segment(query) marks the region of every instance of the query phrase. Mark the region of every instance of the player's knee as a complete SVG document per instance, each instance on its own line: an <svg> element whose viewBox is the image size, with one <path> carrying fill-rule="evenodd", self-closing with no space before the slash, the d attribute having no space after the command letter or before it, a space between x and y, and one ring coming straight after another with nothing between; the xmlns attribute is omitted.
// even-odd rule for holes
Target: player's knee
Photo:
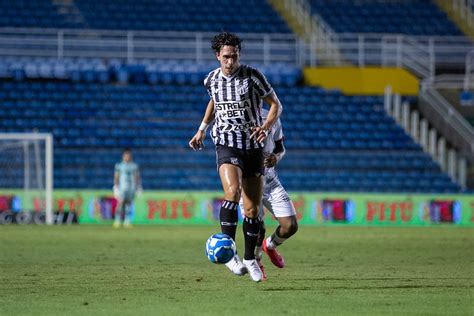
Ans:
<svg viewBox="0 0 474 316"><path fill-rule="evenodd" d="M241 195L241 190L240 186L236 185L232 185L225 188L225 199L229 201L239 202Z"/></svg>
<svg viewBox="0 0 474 316"><path fill-rule="evenodd" d="M252 206L244 208L244 212L246 217L251 218L257 218L258 216L258 207L254 206Z"/></svg>
<svg viewBox="0 0 474 316"><path fill-rule="evenodd" d="M292 236L293 235L298 231L298 224L296 220L296 219L292 221L289 228L289 232Z"/></svg>
<svg viewBox="0 0 474 316"><path fill-rule="evenodd" d="M296 220L297 219L291 220L280 223L280 227L279 232L281 237L286 238L287 238L293 235L297 232L298 228L298 224Z"/></svg>

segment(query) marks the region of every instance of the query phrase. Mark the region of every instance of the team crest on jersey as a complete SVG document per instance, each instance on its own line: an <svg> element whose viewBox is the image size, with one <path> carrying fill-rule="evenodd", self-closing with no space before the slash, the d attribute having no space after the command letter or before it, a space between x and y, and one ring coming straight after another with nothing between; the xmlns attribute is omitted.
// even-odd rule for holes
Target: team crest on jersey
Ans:
<svg viewBox="0 0 474 316"><path fill-rule="evenodd" d="M242 95L247 93L249 89L248 84L247 80L246 82L245 80L238 88L237 90L238 94Z"/></svg>
<svg viewBox="0 0 474 316"><path fill-rule="evenodd" d="M230 158L230 160L231 164L236 165L240 164L239 163L237 158Z"/></svg>

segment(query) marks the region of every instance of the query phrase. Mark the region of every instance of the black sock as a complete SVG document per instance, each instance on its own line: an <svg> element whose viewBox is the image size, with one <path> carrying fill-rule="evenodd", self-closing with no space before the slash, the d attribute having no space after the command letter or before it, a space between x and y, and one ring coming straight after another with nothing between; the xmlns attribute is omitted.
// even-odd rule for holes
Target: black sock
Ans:
<svg viewBox="0 0 474 316"><path fill-rule="evenodd" d="M220 211L220 216L221 232L228 235L234 240L235 240L236 231L238 222L238 214L237 207L239 203L225 200L222 203Z"/></svg>
<svg viewBox="0 0 474 316"><path fill-rule="evenodd" d="M256 246L259 247L261 247L263 243L264 238L265 240L265 236L266 230L265 225L263 220L260 220L259 236L258 237Z"/></svg>
<svg viewBox="0 0 474 316"><path fill-rule="evenodd" d="M280 226L278 226L275 231L272 235L271 237L272 243L276 246L278 246L282 244L287 238L281 237L280 234Z"/></svg>
<svg viewBox="0 0 474 316"><path fill-rule="evenodd" d="M255 250L259 234L260 224L260 220L257 218L252 219L246 217L243 222L243 226L245 246L245 250L244 259L247 260L251 260L255 259Z"/></svg>

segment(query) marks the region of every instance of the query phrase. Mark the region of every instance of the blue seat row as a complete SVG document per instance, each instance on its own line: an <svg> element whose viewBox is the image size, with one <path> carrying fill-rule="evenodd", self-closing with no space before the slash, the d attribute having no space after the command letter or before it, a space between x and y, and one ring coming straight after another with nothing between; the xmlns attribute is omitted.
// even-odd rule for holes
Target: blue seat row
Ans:
<svg viewBox="0 0 474 316"><path fill-rule="evenodd" d="M75 83L70 81L28 81L0 81L0 132L21 132L36 129L41 132L50 132L54 134L55 156L55 187L60 188L111 188L113 166L120 158L120 150L125 147L133 147L136 161L141 165L145 189L198 189L215 190L220 188L215 166L215 155L211 141L206 138L204 150L196 153L188 149L187 144L201 118L208 98L202 85L150 84ZM335 90L327 91L320 88L295 86L291 88L277 85L275 89L284 103L283 123L288 153L279 166L282 180L289 190L327 191L412 192L459 192L460 190L401 128L382 111L380 96L346 96ZM0 187L5 184L0 176ZM21 173L22 167L13 172Z"/></svg>
<svg viewBox="0 0 474 316"><path fill-rule="evenodd" d="M81 28L123 30L144 30L217 32L223 30L236 32L259 33L287 33L291 32L288 26L266 1L249 0L191 1L166 1L136 0L132 2L104 0L99 1L79 0L74 1L74 11L67 4L46 0L24 1L9 1L1 0L0 5L0 27L32 27L55 28Z"/></svg>
<svg viewBox="0 0 474 316"><path fill-rule="evenodd" d="M0 78L12 78L18 81L30 79L54 79L63 80L68 79L74 82L99 83L105 83L111 81L116 81L123 84L128 82L139 83L158 84L158 83L183 85L187 84L196 85L200 84L208 73L217 67L217 63L211 63L199 64L194 61L170 61L164 62L148 60L138 61L132 64L116 60L107 61L98 59L67 59L39 58L28 60L22 58L16 59L11 57L0 60ZM293 86L297 84L301 77L301 70L294 65L277 63L270 66L262 65L256 65L268 78L272 82L277 85Z"/></svg>
<svg viewBox="0 0 474 316"><path fill-rule="evenodd" d="M395 0L391 1L369 0L360 1L344 0L310 0L312 11L322 17L336 32L345 33L399 33L411 35L451 35L455 36L463 34L458 27L450 20L448 16L431 1L427 0Z"/></svg>

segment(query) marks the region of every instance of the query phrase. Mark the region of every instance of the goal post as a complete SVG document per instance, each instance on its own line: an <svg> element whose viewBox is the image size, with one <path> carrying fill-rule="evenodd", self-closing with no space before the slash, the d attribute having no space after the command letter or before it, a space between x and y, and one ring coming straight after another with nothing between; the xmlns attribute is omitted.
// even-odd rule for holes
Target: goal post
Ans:
<svg viewBox="0 0 474 316"><path fill-rule="evenodd" d="M44 208L46 224L53 225L53 136L49 133L0 133L0 172L3 176L0 177L0 192L21 192L22 199L22 208L32 210L36 207Z"/></svg>

